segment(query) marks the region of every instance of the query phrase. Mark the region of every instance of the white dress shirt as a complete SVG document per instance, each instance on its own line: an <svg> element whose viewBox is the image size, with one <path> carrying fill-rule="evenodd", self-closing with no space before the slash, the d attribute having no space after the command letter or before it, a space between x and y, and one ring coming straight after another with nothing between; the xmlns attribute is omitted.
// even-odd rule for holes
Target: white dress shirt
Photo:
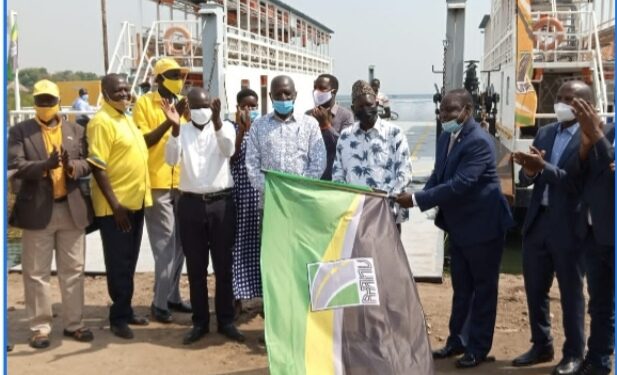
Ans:
<svg viewBox="0 0 617 375"><path fill-rule="evenodd" d="M200 194L216 192L233 187L233 181L230 169L230 157L234 154L236 133L231 123L224 121L220 130L216 131L211 120L201 131L190 122L180 126L180 133L178 137L170 136L165 149L165 159L168 164L173 165L180 164L180 178L179 189L184 192L188 192Z"/></svg>

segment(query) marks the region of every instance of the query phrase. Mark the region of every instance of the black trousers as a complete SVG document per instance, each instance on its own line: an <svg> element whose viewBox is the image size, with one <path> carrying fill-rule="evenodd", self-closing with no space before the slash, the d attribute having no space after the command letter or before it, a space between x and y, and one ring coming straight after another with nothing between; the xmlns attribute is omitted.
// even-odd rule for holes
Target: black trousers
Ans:
<svg viewBox="0 0 617 375"><path fill-rule="evenodd" d="M549 218L550 212L544 212L538 214L533 225L527 233L523 240L523 272L529 315L531 334L531 340L536 346L544 347L552 344L549 291L556 275L560 292L565 339L563 347L563 357L571 357L582 358L584 353L584 325L585 303L583 292L584 264L583 253L579 242L573 242L566 248L555 244L555 237L560 236L559 231L552 227Z"/></svg>
<svg viewBox="0 0 617 375"><path fill-rule="evenodd" d="M452 307L449 325L450 335L447 341L454 345L460 344L460 337L465 335L467 330L469 336L466 351L480 357L486 356L491 350L496 318L499 272L504 243L504 237L499 237L493 240L477 245L462 247L451 241L450 246L453 295Z"/></svg>
<svg viewBox="0 0 617 375"><path fill-rule="evenodd" d="M593 235L593 230L589 228L587 237L584 242L589 299L588 310L591 318L590 327L590 334L587 344L588 348L587 359L595 365L610 371L611 367L611 356L614 350L614 322L615 316L614 301L615 275L614 265L615 249L611 246L604 246L597 243Z"/></svg>
<svg viewBox="0 0 617 375"><path fill-rule="evenodd" d="M232 287L232 252L235 236L235 208L231 194L211 200L207 200L188 194L184 194L179 198L178 209L180 238L183 246L188 274L190 291L190 298L193 309L192 321L195 326L209 326L210 319L209 310L207 280L207 270L209 262L209 253L211 253L216 281L215 308L218 325L220 327L231 324L234 317L234 299Z"/></svg>
<svg viewBox="0 0 617 375"><path fill-rule="evenodd" d="M134 288L134 276L142 238L144 218L144 209L128 213L132 229L128 232L123 232L118 228L112 215L97 218L104 250L104 256L107 274L108 293L113 302L110 308L109 320L112 325L118 325L127 324L134 314L131 304Z"/></svg>

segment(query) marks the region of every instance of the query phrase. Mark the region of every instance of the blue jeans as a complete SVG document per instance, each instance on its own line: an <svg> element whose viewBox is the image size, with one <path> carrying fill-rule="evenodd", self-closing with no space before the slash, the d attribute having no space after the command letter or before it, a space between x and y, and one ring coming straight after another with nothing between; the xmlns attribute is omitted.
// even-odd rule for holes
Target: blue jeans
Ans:
<svg viewBox="0 0 617 375"><path fill-rule="evenodd" d="M589 297L588 310L591 318L590 333L587 344L588 348L587 360L596 366L611 370L611 357L614 349L614 247L599 245L593 236L593 230L590 229L584 243Z"/></svg>

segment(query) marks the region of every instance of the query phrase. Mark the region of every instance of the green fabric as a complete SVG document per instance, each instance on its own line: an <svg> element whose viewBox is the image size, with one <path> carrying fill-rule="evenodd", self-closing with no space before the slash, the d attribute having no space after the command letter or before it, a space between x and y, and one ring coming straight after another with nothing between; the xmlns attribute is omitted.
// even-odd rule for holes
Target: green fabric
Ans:
<svg viewBox="0 0 617 375"><path fill-rule="evenodd" d="M271 375L304 375L306 320L310 309L309 292L307 285L308 272L307 265L321 260L333 236L341 217L350 206L357 192L366 193L369 189L310 179L273 172L267 172L266 179L261 255L262 280L264 293L265 327ZM293 341L289 344L290 336Z"/></svg>
<svg viewBox="0 0 617 375"><path fill-rule="evenodd" d="M17 25L18 24L14 23L11 28L10 37L10 41L8 59L7 80L12 81L15 76L15 70L17 67L17 39L18 35L17 30Z"/></svg>

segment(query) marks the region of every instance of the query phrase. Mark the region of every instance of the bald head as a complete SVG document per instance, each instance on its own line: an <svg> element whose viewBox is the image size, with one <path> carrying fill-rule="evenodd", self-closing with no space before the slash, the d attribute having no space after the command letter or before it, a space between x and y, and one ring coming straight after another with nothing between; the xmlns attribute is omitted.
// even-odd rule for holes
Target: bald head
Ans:
<svg viewBox="0 0 617 375"><path fill-rule="evenodd" d="M192 109L209 108L211 102L209 93L204 88L198 87L194 87L188 92L187 97L189 108Z"/></svg>
<svg viewBox="0 0 617 375"><path fill-rule="evenodd" d="M270 91L271 99L275 101L288 101L290 100L295 101L297 94L294 82L292 78L288 76L284 75L280 75L273 78L272 82L271 80Z"/></svg>
<svg viewBox="0 0 617 375"><path fill-rule="evenodd" d="M272 81L270 87L271 92L273 92L277 89L283 86L285 86L289 87L295 91L295 84L292 78L286 75L281 75L274 77Z"/></svg>
<svg viewBox="0 0 617 375"><path fill-rule="evenodd" d="M584 82L579 80L571 80L573 81L568 81L561 85L557 93L556 102L561 102L566 104L571 105L574 98L578 98L586 101L591 104L594 104L594 96L591 87Z"/></svg>
<svg viewBox="0 0 617 375"><path fill-rule="evenodd" d="M127 83L124 75L122 75L114 73L111 73L104 76L101 81L101 88L107 92L111 91L112 87L117 85L121 83Z"/></svg>

